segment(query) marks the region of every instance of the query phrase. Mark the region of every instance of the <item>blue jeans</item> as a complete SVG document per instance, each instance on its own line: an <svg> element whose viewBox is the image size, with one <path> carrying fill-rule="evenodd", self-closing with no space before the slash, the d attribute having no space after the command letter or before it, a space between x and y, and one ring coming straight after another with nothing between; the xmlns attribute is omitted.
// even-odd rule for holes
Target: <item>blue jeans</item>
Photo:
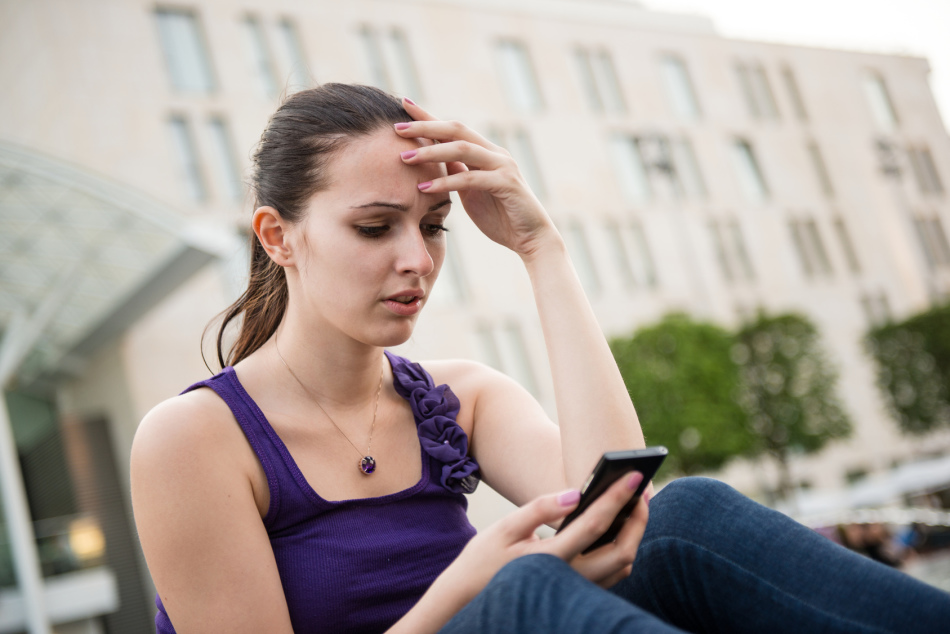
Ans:
<svg viewBox="0 0 950 634"><path fill-rule="evenodd" d="M547 554L522 557L505 566L481 593L443 628L442 634L509 633L544 634L719 632L848 632L950 632L950 595L841 547L779 513L755 503L721 482L703 478L684 478L670 483L651 501L649 523L630 576L607 592L580 576L563 561Z"/></svg>

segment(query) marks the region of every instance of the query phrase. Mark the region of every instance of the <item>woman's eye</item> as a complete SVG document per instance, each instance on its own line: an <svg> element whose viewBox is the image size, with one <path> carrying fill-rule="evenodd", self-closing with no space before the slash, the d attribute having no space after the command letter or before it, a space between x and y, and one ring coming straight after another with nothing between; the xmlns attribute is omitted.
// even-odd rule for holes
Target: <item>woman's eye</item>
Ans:
<svg viewBox="0 0 950 634"><path fill-rule="evenodd" d="M450 230L441 224L423 224L422 227L423 231L429 236L433 237Z"/></svg>
<svg viewBox="0 0 950 634"><path fill-rule="evenodd" d="M360 235L369 238L381 238L385 232L389 230L389 226L384 225L382 226L361 226L357 228Z"/></svg>

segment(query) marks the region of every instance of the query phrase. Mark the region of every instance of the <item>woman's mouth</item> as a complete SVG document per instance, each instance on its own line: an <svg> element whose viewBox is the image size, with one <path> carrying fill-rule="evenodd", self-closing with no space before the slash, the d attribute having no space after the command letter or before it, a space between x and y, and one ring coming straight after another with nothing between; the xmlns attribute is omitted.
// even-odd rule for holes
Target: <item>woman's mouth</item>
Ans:
<svg viewBox="0 0 950 634"><path fill-rule="evenodd" d="M422 294L398 294L383 300L383 304L391 311L396 314L402 316L410 316L420 312L422 305Z"/></svg>

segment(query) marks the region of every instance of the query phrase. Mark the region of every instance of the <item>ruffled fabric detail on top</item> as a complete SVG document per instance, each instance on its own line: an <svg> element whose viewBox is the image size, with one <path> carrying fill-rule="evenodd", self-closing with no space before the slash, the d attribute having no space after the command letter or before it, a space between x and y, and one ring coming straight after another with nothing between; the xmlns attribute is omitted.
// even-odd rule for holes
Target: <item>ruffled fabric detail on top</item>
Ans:
<svg viewBox="0 0 950 634"><path fill-rule="evenodd" d="M394 386L397 392L410 403L416 422L421 446L427 454L443 465L440 480L443 487L455 493L473 493L480 480L478 463L468 455L468 436L456 422L460 407L459 399L446 384L435 386L433 379L421 366L387 351L395 376Z"/></svg>

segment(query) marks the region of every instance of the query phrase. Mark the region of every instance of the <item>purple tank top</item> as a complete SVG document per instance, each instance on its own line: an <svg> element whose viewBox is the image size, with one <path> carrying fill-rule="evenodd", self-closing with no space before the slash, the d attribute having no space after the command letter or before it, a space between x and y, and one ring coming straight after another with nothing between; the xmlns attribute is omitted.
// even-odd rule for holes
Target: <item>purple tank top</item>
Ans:
<svg viewBox="0 0 950 634"><path fill-rule="evenodd" d="M455 559L476 531L468 521L466 493L472 493L478 482L478 465L468 454L468 437L456 422L460 401L446 385L435 386L432 378L420 365L386 352L393 370L395 390L411 404L422 451L422 473L417 485L383 497L327 502L308 485L296 463L255 402L248 396L231 366L209 379L190 386L185 392L204 386L215 391L228 405L264 468L270 492L270 506L263 520L271 542L295 633L336 632L383 632L414 605L436 577ZM157 634L174 634L174 629L158 596Z"/></svg>

